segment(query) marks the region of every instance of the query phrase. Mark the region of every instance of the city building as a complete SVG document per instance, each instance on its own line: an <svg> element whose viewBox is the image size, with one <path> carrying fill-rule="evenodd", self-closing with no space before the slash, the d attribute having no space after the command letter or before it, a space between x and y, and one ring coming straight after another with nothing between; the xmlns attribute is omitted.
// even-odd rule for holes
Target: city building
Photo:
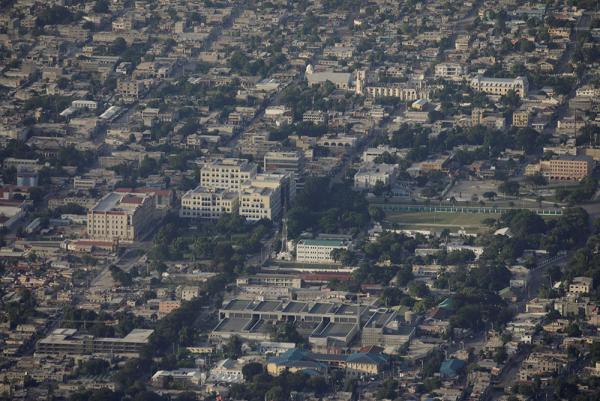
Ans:
<svg viewBox="0 0 600 401"><path fill-rule="evenodd" d="M464 73L464 67L460 64L447 62L445 63L436 64L434 76L437 78L442 78L446 79L455 80L461 79Z"/></svg>
<svg viewBox="0 0 600 401"><path fill-rule="evenodd" d="M79 334L76 329L59 328L54 330L46 337L37 342L35 353L37 356L48 355L97 355L114 356L137 357L144 347L149 343L149 339L154 330L136 329L132 330L129 334L122 338L109 338L97 337L86 334Z"/></svg>
<svg viewBox="0 0 600 401"><path fill-rule="evenodd" d="M322 125L326 124L327 120L327 115L325 112L318 110L308 110L310 111L306 111L303 115L303 122L311 122L318 125Z"/></svg>
<svg viewBox="0 0 600 401"><path fill-rule="evenodd" d="M262 219L275 220L281 216L282 206L281 189L262 188L251 186L241 189L239 197L239 207L238 212L240 216L244 216L248 221L257 221Z"/></svg>
<svg viewBox="0 0 600 401"><path fill-rule="evenodd" d="M477 91L486 93L491 95L502 96L506 95L509 91L513 91L522 98L527 97L529 86L528 81L526 77L506 78L495 78L485 77L478 75L471 80L470 84L473 89Z"/></svg>
<svg viewBox="0 0 600 401"><path fill-rule="evenodd" d="M200 176L200 186L205 188L234 190L238 191L242 188L242 183L255 177L257 173L257 169L256 165L246 160L240 159L227 158L225 159L217 159L204 163L201 169Z"/></svg>
<svg viewBox="0 0 600 401"><path fill-rule="evenodd" d="M336 238L317 238L315 239L303 239L299 240L296 246L296 261L299 263L332 264L340 263L333 259L332 251L337 249L346 250L350 249L351 243L348 239Z"/></svg>
<svg viewBox="0 0 600 401"><path fill-rule="evenodd" d="M526 167L525 174L528 175L542 174L547 178L551 180L569 180L578 181L590 175L595 167L595 162L591 157L582 155L575 156L569 155L562 155L549 160L543 160L536 164L531 164Z"/></svg>
<svg viewBox="0 0 600 401"><path fill-rule="evenodd" d="M226 213L231 214L238 212L239 196L237 192L223 189L206 188L199 186L194 189L188 191L182 196L181 205L179 212L179 216L183 218L202 219L217 219Z"/></svg>
<svg viewBox="0 0 600 401"><path fill-rule="evenodd" d="M374 188L378 183L381 185L388 186L392 185L397 174L398 165L387 164L364 163L366 164L361 165L359 169L354 176L354 188L361 190Z"/></svg>
<svg viewBox="0 0 600 401"><path fill-rule="evenodd" d="M516 127L523 128L528 127L530 124L530 112L527 110L518 110L513 113L512 120L512 125Z"/></svg>
<svg viewBox="0 0 600 401"><path fill-rule="evenodd" d="M132 242L140 239L152 226L156 217L155 210L156 212L154 197L150 194L128 193L110 192L98 201L96 205L88 211L87 228L88 237L96 240Z"/></svg>
<svg viewBox="0 0 600 401"><path fill-rule="evenodd" d="M591 292L593 288L593 279L588 277L575 277L569 286L569 293L578 294L587 294Z"/></svg>
<svg viewBox="0 0 600 401"><path fill-rule="evenodd" d="M288 173L292 174L296 183L296 189L300 191L303 187L303 179L305 164L305 159L304 154L300 151L293 151L289 152L268 152L264 155L263 166L264 173Z"/></svg>

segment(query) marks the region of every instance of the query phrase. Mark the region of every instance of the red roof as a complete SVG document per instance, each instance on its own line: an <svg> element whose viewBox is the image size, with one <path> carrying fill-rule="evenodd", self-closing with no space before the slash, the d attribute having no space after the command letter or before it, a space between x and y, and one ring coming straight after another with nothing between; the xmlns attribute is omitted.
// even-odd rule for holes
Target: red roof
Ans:
<svg viewBox="0 0 600 401"><path fill-rule="evenodd" d="M165 189L143 188L118 188L114 190L116 191L114 192L124 193L140 193L147 194L149 193L158 195L163 196L170 196L171 194L171 190L169 189Z"/></svg>
<svg viewBox="0 0 600 401"><path fill-rule="evenodd" d="M346 281L350 280L350 273L309 273L301 276L304 281L329 281L333 280Z"/></svg>
<svg viewBox="0 0 600 401"><path fill-rule="evenodd" d="M143 200L143 198L133 195L126 195L121 199L121 203L132 204L138 204L136 205L142 204Z"/></svg>

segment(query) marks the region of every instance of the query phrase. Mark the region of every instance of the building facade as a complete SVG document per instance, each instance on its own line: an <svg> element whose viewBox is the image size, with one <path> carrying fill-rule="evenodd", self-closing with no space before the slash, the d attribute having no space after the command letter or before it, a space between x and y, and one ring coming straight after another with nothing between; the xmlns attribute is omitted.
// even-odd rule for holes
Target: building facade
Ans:
<svg viewBox="0 0 600 401"><path fill-rule="evenodd" d="M528 81L526 77L506 78L490 78L479 75L472 79L470 85L474 90L492 95L503 96L507 94L511 90L518 94L522 98L527 97L529 86Z"/></svg>
<svg viewBox="0 0 600 401"><path fill-rule="evenodd" d="M300 263L332 264L338 263L332 256L332 251L336 249L348 250L350 247L350 242L343 239L301 239L296 246L296 261Z"/></svg>
<svg viewBox="0 0 600 401"><path fill-rule="evenodd" d="M155 218L155 202L152 194L126 193L113 192L106 195L98 201L94 207L88 211L87 226L88 237L95 240L132 242L138 240L152 225Z"/></svg>

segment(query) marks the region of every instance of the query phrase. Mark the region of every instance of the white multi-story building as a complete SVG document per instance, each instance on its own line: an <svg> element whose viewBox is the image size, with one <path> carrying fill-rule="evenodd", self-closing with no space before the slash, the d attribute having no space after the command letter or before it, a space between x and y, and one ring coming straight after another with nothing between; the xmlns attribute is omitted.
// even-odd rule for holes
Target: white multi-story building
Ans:
<svg viewBox="0 0 600 401"><path fill-rule="evenodd" d="M265 187L262 188L250 186L244 188L240 191L239 212L240 216L244 216L249 221L257 221L263 219L273 220L279 218L282 210L281 189L276 189Z"/></svg>
<svg viewBox="0 0 600 401"><path fill-rule="evenodd" d="M335 249L341 249L346 250L350 249L350 243L347 239L327 238L319 238L315 239L303 239L299 241L296 246L296 261L300 263L327 264L339 263L332 256L332 251Z"/></svg>
<svg viewBox="0 0 600 401"><path fill-rule="evenodd" d="M319 124L324 125L327 121L327 115L325 112L318 110L307 110L303 115L303 122L311 122L315 124Z"/></svg>
<svg viewBox="0 0 600 401"><path fill-rule="evenodd" d="M357 189L371 189L379 182L384 185L391 185L394 181L397 173L398 165L386 164L379 164L369 163L360 167L354 178L354 187Z"/></svg>
<svg viewBox="0 0 600 401"><path fill-rule="evenodd" d="M217 219L225 213L237 213L239 197L237 192L221 189L205 188L200 186L187 192L182 196L181 205L179 216L183 218L210 219Z"/></svg>
<svg viewBox="0 0 600 401"><path fill-rule="evenodd" d="M511 90L517 93L522 98L527 97L528 89L528 81L526 77L506 78L497 78L485 77L478 75L471 80L471 86L474 90L492 95L501 96L505 95Z"/></svg>
<svg viewBox="0 0 600 401"><path fill-rule="evenodd" d="M438 78L453 79L460 79L464 73L464 69L462 65L457 63L441 63L435 66L435 71L434 75Z"/></svg>
<svg viewBox="0 0 600 401"><path fill-rule="evenodd" d="M242 159L228 158L213 160L204 164L201 169L200 176L200 187L233 190L240 191L242 183L255 177L257 173L257 166L254 164Z"/></svg>
<svg viewBox="0 0 600 401"><path fill-rule="evenodd" d="M92 239L107 241L112 241L117 240L127 242L132 242L139 239L153 223L155 216L155 204L154 195L143 193L112 192L101 198L95 206L88 211L87 228L88 236Z"/></svg>
<svg viewBox="0 0 600 401"><path fill-rule="evenodd" d="M239 189L228 189L199 186L183 195L179 214L181 218L202 219L216 219L227 213L237 213L250 221L256 221L262 219L276 219L281 216L284 202L292 199L295 194L295 182L290 173L286 174L261 174L255 175L239 184L235 183L231 186L239 185ZM223 184L222 180L216 184Z"/></svg>

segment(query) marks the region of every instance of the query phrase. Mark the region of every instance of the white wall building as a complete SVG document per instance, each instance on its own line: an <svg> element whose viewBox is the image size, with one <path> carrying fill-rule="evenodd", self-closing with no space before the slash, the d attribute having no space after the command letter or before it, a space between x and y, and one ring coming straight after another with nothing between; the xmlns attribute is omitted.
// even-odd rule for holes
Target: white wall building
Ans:
<svg viewBox="0 0 600 401"><path fill-rule="evenodd" d="M296 246L296 261L300 263L329 264L333 264L339 262L334 260L331 254L334 249L342 249L349 250L351 245L350 241L344 239L324 238L319 238L315 239L303 239L299 241Z"/></svg>
<svg viewBox="0 0 600 401"><path fill-rule="evenodd" d="M457 63L441 63L436 65L434 74L436 78L442 78L455 80L461 78L465 71L462 65Z"/></svg>
<svg viewBox="0 0 600 401"><path fill-rule="evenodd" d="M526 77L506 78L495 78L485 77L478 75L472 79L470 85L474 90L492 95L501 96L505 95L512 90L518 94L522 98L527 97L528 89L528 81Z"/></svg>
<svg viewBox="0 0 600 401"><path fill-rule="evenodd" d="M394 181L397 174L398 165L368 163L361 166L354 177L354 188L359 189L372 189L379 181L384 185L391 185Z"/></svg>
<svg viewBox="0 0 600 401"><path fill-rule="evenodd" d="M208 219L217 219L225 213L234 213L238 211L239 197L237 191L233 191L222 189L207 188L199 186L194 189L187 192L182 196L181 205L179 216L183 218Z"/></svg>
<svg viewBox="0 0 600 401"><path fill-rule="evenodd" d="M226 159L220 159L209 161L202 166L200 174L200 187L210 188L234 190L240 190L243 182L255 177L257 173L257 169L256 165L245 160L241 159L228 158Z"/></svg>

